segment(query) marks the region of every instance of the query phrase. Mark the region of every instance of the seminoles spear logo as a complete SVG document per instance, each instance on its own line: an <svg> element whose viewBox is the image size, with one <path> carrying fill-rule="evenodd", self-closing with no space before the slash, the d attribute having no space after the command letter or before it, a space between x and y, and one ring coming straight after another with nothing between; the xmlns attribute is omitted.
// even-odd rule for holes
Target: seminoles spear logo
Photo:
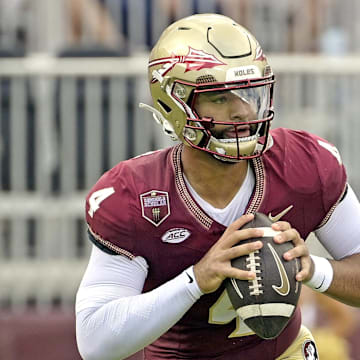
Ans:
<svg viewBox="0 0 360 360"><path fill-rule="evenodd" d="M262 48L258 45L256 48L255 56L254 60L262 61L267 60L267 59L264 53L263 52Z"/></svg>
<svg viewBox="0 0 360 360"><path fill-rule="evenodd" d="M158 65L163 64L162 68L158 70L161 76L165 76L176 64L180 64L182 63L186 64L185 72L190 71L198 71L207 68L211 68L220 65L226 65L226 64L217 59L214 55L209 54L201 50L197 50L189 47L189 51L187 55L176 55L174 54L170 57L157 59L150 62L148 66L150 67ZM151 83L156 83L157 79L153 77Z"/></svg>

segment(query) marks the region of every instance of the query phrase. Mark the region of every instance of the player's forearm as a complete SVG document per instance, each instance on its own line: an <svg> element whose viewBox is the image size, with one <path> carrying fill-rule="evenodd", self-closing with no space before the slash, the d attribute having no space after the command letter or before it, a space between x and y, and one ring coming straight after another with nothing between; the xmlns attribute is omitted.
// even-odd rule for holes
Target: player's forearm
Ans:
<svg viewBox="0 0 360 360"><path fill-rule="evenodd" d="M360 254L355 254L350 256L339 261L330 260L332 266L334 270L333 280L329 288L326 292L326 294L346 304L353 306L360 307Z"/></svg>
<svg viewBox="0 0 360 360"><path fill-rule="evenodd" d="M123 359L143 348L158 338L179 320L201 295L200 291L194 281L190 283L187 275L182 273L171 281L148 293L113 300L95 307L88 307L77 312L77 338L79 350L84 360L118 360Z"/></svg>

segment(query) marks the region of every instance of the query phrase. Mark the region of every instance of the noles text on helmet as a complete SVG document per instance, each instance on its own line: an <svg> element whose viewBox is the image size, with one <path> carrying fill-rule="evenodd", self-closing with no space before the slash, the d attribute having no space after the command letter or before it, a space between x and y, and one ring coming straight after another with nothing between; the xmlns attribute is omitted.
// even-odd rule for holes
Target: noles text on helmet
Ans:
<svg viewBox="0 0 360 360"><path fill-rule="evenodd" d="M270 142L269 129L273 114L272 100L274 79L272 70L257 40L244 28L228 17L214 14L198 14L175 22L165 30L151 52L148 67L148 76L154 107L143 104L139 105L153 112L154 119L161 124L165 132L175 140L179 140L192 147L209 153L220 160L234 162L259 156L265 151Z"/></svg>

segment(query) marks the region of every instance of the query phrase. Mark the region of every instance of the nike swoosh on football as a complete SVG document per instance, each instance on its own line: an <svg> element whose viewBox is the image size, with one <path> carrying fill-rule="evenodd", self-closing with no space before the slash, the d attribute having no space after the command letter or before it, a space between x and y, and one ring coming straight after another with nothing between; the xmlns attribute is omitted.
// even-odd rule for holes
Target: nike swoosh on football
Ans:
<svg viewBox="0 0 360 360"><path fill-rule="evenodd" d="M286 209L285 209L276 215L274 216L272 216L271 211L268 215L269 219L273 222L277 222L278 221L285 215L293 208L293 205L288 206Z"/></svg>
<svg viewBox="0 0 360 360"><path fill-rule="evenodd" d="M243 296L243 295L240 290L235 279L233 278L231 278L231 282L233 286L234 289L241 299L245 298Z"/></svg>
<svg viewBox="0 0 360 360"><path fill-rule="evenodd" d="M272 287L278 294L282 296L286 296L289 294L290 290L290 285L289 280L284 267L281 261L281 260L273 247L269 242L268 244L267 244L270 249L276 263L280 276L281 282L280 286L272 285Z"/></svg>

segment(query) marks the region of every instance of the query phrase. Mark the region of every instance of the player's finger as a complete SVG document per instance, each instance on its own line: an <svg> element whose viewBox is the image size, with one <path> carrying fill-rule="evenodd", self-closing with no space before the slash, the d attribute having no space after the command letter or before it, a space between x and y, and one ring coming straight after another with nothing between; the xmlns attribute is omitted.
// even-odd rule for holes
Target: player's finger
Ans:
<svg viewBox="0 0 360 360"><path fill-rule="evenodd" d="M228 267L222 271L225 277L238 279L239 280L251 280L255 279L256 275L255 272L244 270L239 269L234 267Z"/></svg>
<svg viewBox="0 0 360 360"><path fill-rule="evenodd" d="M305 244L303 244L301 245L295 246L294 248L284 253L284 258L289 261L295 258L298 258L310 255L308 249Z"/></svg>
<svg viewBox="0 0 360 360"><path fill-rule="evenodd" d="M224 234L232 233L233 232L238 230L243 226L250 221L254 219L254 215L252 214L246 214L244 215L243 215L237 219L231 224L229 226L225 231Z"/></svg>
<svg viewBox="0 0 360 360"><path fill-rule="evenodd" d="M241 256L247 255L250 253L260 249L263 247L263 243L260 241L254 241L249 243L241 244L237 245L230 248L225 251L224 252L224 259L230 260Z"/></svg>
<svg viewBox="0 0 360 360"><path fill-rule="evenodd" d="M308 255L308 257L302 257L301 260L301 269L296 276L296 280L299 281L303 281L310 278L311 266L311 259Z"/></svg>
<svg viewBox="0 0 360 360"><path fill-rule="evenodd" d="M292 241L294 244L295 245L301 244L303 241L298 232L294 228L290 228L290 229L283 231L275 236L274 239L275 242L281 244L279 243L284 243L290 241Z"/></svg>
<svg viewBox="0 0 360 360"><path fill-rule="evenodd" d="M284 231L290 229L291 227L290 223L285 221L279 221L272 224L272 228L277 231Z"/></svg>
<svg viewBox="0 0 360 360"><path fill-rule="evenodd" d="M248 229L244 229L238 230L227 236L222 239L221 244L222 248L229 248L239 243L244 240L258 238L263 236L263 230L255 228L246 228Z"/></svg>

